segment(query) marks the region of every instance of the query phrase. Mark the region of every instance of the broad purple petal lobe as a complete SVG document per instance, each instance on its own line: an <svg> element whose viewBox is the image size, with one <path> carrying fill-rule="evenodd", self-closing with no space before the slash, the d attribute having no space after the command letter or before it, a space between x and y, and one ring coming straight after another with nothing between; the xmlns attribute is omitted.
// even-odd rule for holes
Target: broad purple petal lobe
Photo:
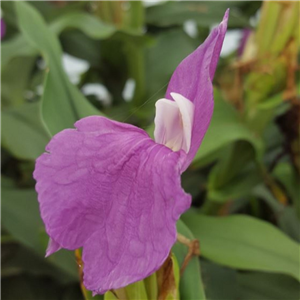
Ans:
<svg viewBox="0 0 300 300"><path fill-rule="evenodd" d="M142 130L130 125L112 121L102 117L87 117L76 123L77 130L71 129L62 131L53 137L47 148L48 153L43 154L37 161L34 176L37 181L36 186L41 213L48 234L55 242L54 246L73 250L83 246L84 276L84 283L87 288L97 293L103 293L110 289L119 288L146 277L159 268L168 255L170 250L176 239L176 222L179 217L190 205L191 197L182 190L180 180L180 162L185 155L183 151L175 152L164 146L156 143Z"/></svg>

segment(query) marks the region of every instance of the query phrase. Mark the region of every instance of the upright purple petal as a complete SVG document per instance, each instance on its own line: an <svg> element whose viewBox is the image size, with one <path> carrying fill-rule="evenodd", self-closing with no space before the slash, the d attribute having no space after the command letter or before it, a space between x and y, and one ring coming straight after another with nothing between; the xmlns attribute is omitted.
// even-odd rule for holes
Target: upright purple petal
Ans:
<svg viewBox="0 0 300 300"><path fill-rule="evenodd" d="M102 117L87 117L76 123L77 130L65 130L55 135L47 147L48 153L43 154L37 161L34 176L37 181L36 186L41 213L48 235L61 247L72 250L83 246L84 282L86 288L97 293L103 293L110 289L116 289L142 279L154 272L162 265L176 239L176 222L180 215L190 206L191 197L182 190L180 180L180 162L185 156L184 152L174 152L165 146L157 144L142 130L130 125L112 121Z"/></svg>
<svg viewBox="0 0 300 300"><path fill-rule="evenodd" d="M195 106L194 119L192 132L191 147L187 155L187 158L182 168L182 172L187 168L193 159L200 145L209 125L213 111L213 89L212 82L216 68L225 35L227 29L227 25L229 10L227 10L223 20L218 27L213 30L203 44L199 46L196 50L183 60L176 69L170 80L166 94L166 98L172 100L171 93L178 93L182 95L193 102Z"/></svg>

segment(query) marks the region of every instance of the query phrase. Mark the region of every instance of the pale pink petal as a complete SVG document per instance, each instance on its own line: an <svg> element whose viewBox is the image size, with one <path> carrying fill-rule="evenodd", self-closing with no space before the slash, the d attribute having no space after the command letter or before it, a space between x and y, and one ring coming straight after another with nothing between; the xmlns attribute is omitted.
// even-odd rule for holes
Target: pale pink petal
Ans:
<svg viewBox="0 0 300 300"><path fill-rule="evenodd" d="M171 95L174 101L170 101L167 99L161 99L156 102L156 114L154 122L155 126L154 136L157 143L162 144L168 147L174 151L182 150L188 153L191 143L191 136L193 121L194 109L194 105L192 102L181 95L176 93L172 93Z"/></svg>

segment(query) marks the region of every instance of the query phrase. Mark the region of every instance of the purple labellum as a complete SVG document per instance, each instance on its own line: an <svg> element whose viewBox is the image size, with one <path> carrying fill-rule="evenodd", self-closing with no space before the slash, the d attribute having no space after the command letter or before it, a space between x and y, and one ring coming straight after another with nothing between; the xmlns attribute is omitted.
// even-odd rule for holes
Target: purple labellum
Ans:
<svg viewBox="0 0 300 300"><path fill-rule="evenodd" d="M114 121L98 116L93 116L82 119L75 124L76 129L67 129L55 135L46 148L47 153L42 154L37 160L34 174L41 215L50 239L47 256L62 248L73 250L83 247L84 277L84 285L95 294L102 294L108 290L120 288L149 276L163 264L176 240L176 221L191 205L191 196L185 193L181 186L180 174L188 167L197 151L208 127L213 111L213 92L212 81L226 31L228 16L228 10L221 24L213 30L205 42L189 56L182 61L175 71L170 81L165 99L159 99L156 105L155 132L155 142L143 130L131 125Z"/></svg>

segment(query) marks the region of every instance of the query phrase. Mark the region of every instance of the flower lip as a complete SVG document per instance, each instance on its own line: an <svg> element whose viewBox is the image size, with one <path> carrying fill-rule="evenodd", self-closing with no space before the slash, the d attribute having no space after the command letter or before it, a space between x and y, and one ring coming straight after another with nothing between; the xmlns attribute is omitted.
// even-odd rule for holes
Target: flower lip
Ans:
<svg viewBox="0 0 300 300"><path fill-rule="evenodd" d="M163 98L164 99L159 99L156 103L155 132L154 133L155 141L166 146L174 151L178 151L182 150L188 153L191 145L191 140L193 124L194 112L194 104L188 99L181 95L177 93L172 92L171 95L174 101Z"/></svg>
<svg viewBox="0 0 300 300"><path fill-rule="evenodd" d="M182 213L191 206L191 196L185 193L180 184L180 169L178 165L181 157L181 152L174 152L162 145L157 144L142 130L131 125L117 122L98 116L91 116L82 119L76 123L76 129L67 129L54 136L47 147L48 153L44 153L37 161L34 176L37 181L37 189L41 215L46 225L46 231L51 238L47 252L47 256L62 248L73 250L83 247L84 285L87 289L102 294L108 290L120 288L149 276L159 268L167 257L176 239L176 222Z"/></svg>

